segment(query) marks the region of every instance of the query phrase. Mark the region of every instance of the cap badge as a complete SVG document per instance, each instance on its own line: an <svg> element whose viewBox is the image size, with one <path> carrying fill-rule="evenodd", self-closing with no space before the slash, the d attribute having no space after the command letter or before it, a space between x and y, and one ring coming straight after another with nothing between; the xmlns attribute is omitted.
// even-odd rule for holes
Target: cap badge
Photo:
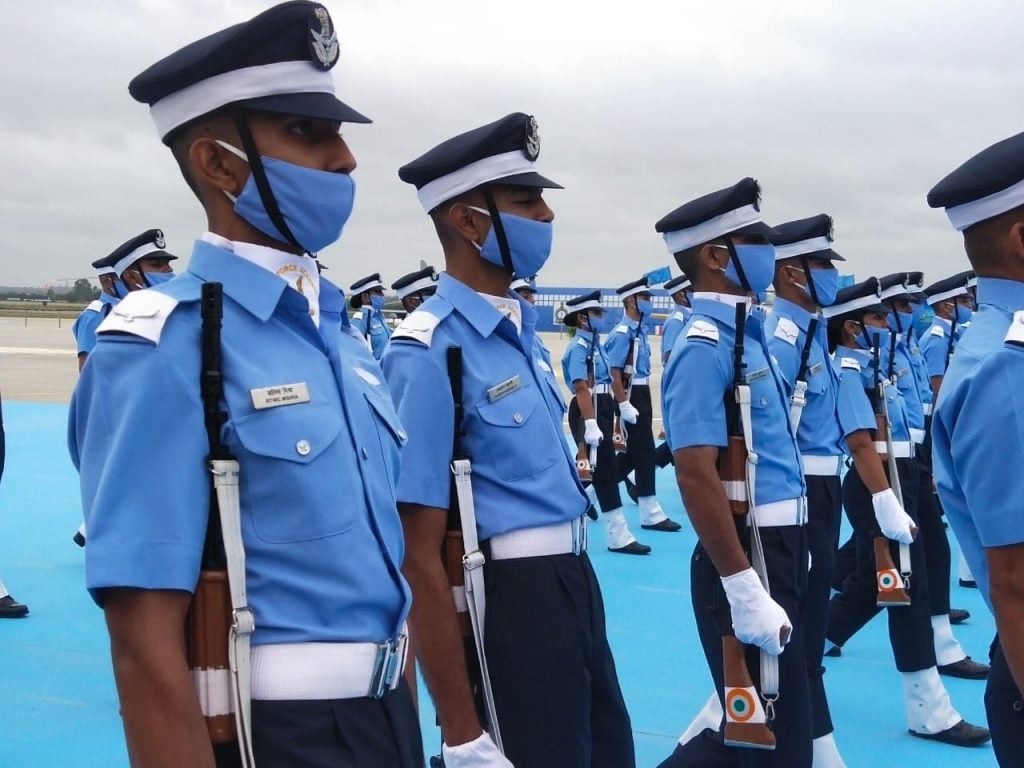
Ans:
<svg viewBox="0 0 1024 768"><path fill-rule="evenodd" d="M827 216L827 226L826 237L830 242L834 240L834 225L833 220L831 216Z"/></svg>
<svg viewBox="0 0 1024 768"><path fill-rule="evenodd" d="M329 69L336 63L339 53L339 47L337 37L328 12L325 8L318 6L314 9L314 14L320 26L320 31L310 28L310 49L315 58L315 63L319 63L320 67L325 70Z"/></svg>
<svg viewBox="0 0 1024 768"><path fill-rule="evenodd" d="M754 184L754 192L755 194L753 204L755 210L760 211L760 204L762 197L762 193L761 188L759 183L755 179Z"/></svg>
<svg viewBox="0 0 1024 768"><path fill-rule="evenodd" d="M166 247L164 235L161 230L157 230L154 239L154 243L157 247L162 249Z"/></svg>
<svg viewBox="0 0 1024 768"><path fill-rule="evenodd" d="M532 161L536 160L539 155L540 149L540 140L537 122L535 118L531 116L528 123L524 146L524 152L528 159Z"/></svg>

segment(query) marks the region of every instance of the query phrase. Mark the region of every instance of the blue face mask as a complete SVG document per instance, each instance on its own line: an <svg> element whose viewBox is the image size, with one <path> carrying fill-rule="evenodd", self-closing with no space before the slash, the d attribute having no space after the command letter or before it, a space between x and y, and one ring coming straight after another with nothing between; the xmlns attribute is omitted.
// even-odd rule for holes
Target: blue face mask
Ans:
<svg viewBox="0 0 1024 768"><path fill-rule="evenodd" d="M115 296L119 299L125 298L128 294L128 290L124 283L119 280L114 280L111 286Z"/></svg>
<svg viewBox="0 0 1024 768"><path fill-rule="evenodd" d="M167 282L173 279L176 275L172 272L143 272L143 277L150 288Z"/></svg>
<svg viewBox="0 0 1024 768"><path fill-rule="evenodd" d="M551 222L542 222L499 211L499 215L505 234L510 254L514 277L526 279L539 273L550 256L553 238L553 227ZM483 258L500 267L506 267L493 224L482 245L475 244ZM471 206L470 209L491 217L487 210Z"/></svg>
<svg viewBox="0 0 1024 768"><path fill-rule="evenodd" d="M307 252L316 253L337 240L353 209L355 189L354 181L349 174L324 171L308 168L273 158L261 156L261 161L274 198L289 229L298 242ZM251 173L237 199L226 193L234 203L234 210L238 215L261 232L282 243L290 242L273 223L260 197L254 178ZM219 145L248 162L246 155L230 144L217 140Z"/></svg>
<svg viewBox="0 0 1024 768"><path fill-rule="evenodd" d="M636 304L637 310L644 318L649 318L653 312L653 307L650 300L638 300Z"/></svg>
<svg viewBox="0 0 1024 768"><path fill-rule="evenodd" d="M958 325L963 325L970 321L973 313L970 308L957 304L956 307L956 321Z"/></svg>
<svg viewBox="0 0 1024 768"><path fill-rule="evenodd" d="M857 336L857 343L862 349L871 350L876 342L882 355L886 354L890 348L891 338L891 331L887 328L881 328L873 326L865 325L862 328L862 333Z"/></svg>
<svg viewBox="0 0 1024 768"><path fill-rule="evenodd" d="M934 319L934 311L930 306L924 303L913 304L913 324L915 331L919 336L928 330L932 324Z"/></svg>
<svg viewBox="0 0 1024 768"><path fill-rule="evenodd" d="M819 306L824 307L830 306L835 302L838 290L839 274L838 270L833 268L826 269L813 269L808 271L809 279L813 285ZM806 286L804 290L811 294Z"/></svg>
<svg viewBox="0 0 1024 768"><path fill-rule="evenodd" d="M614 325L609 314L605 313L598 317L591 315L587 315L589 329L599 334L607 333Z"/></svg>
<svg viewBox="0 0 1024 768"><path fill-rule="evenodd" d="M744 286L740 278L732 256L724 270L725 276L736 285L757 294L764 291L771 285L774 275L775 253L774 247L769 244L734 244L735 256L742 266L748 285Z"/></svg>
<svg viewBox="0 0 1024 768"><path fill-rule="evenodd" d="M914 317L913 313L899 312L892 311L888 313L888 327L893 331L900 333L905 333L913 327ZM897 324L897 316L899 321Z"/></svg>
<svg viewBox="0 0 1024 768"><path fill-rule="evenodd" d="M370 299L371 306L374 310L378 311L382 310L385 304L385 296L378 294L371 294Z"/></svg>

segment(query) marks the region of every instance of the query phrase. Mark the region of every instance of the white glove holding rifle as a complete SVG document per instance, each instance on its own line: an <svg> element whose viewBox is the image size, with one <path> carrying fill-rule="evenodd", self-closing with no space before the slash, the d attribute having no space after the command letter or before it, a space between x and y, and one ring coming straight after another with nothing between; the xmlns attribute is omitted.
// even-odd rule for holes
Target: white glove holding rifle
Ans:
<svg viewBox="0 0 1024 768"><path fill-rule="evenodd" d="M720 579L729 602L735 636L742 643L756 646L772 655L780 655L792 632L792 626L785 611L770 595L765 589L752 567Z"/></svg>
<svg viewBox="0 0 1024 768"><path fill-rule="evenodd" d="M500 752L485 730L476 740L452 747L442 744L442 754L445 768L514 768L513 764Z"/></svg>
<svg viewBox="0 0 1024 768"><path fill-rule="evenodd" d="M638 410L627 400L618 403L618 406L621 420L629 424L636 424L639 416Z"/></svg>
<svg viewBox="0 0 1024 768"><path fill-rule="evenodd" d="M597 423L596 419L586 419L584 423L585 425L584 441L587 445L597 447L604 437Z"/></svg>
<svg viewBox="0 0 1024 768"><path fill-rule="evenodd" d="M907 545L911 544L916 536L918 529L913 520L905 511L891 488L872 494L872 504L877 522L883 535L888 538Z"/></svg>

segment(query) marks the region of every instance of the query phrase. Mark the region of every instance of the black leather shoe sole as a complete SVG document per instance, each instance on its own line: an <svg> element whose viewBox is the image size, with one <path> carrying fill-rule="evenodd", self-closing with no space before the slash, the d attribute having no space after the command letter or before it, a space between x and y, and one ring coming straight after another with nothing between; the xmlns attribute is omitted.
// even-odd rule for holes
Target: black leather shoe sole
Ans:
<svg viewBox="0 0 1024 768"><path fill-rule="evenodd" d="M951 608L948 615L950 623L956 625L961 624L972 616L968 610L956 608Z"/></svg>
<svg viewBox="0 0 1024 768"><path fill-rule="evenodd" d="M16 601L10 595L0 598L0 619L4 618L8 618L12 619L25 617L28 613L29 609L27 605L21 604Z"/></svg>
<svg viewBox="0 0 1024 768"><path fill-rule="evenodd" d="M85 537L83 536L81 532L76 532L73 537L73 542L80 547L84 548L86 541Z"/></svg>
<svg viewBox="0 0 1024 768"><path fill-rule="evenodd" d="M670 519L666 519L658 523L649 525L645 524L641 524L641 528L647 530L665 532L677 532L681 530L682 526L678 523Z"/></svg>
<svg viewBox="0 0 1024 768"><path fill-rule="evenodd" d="M648 555L652 550L650 546L635 541L623 547L617 548L608 548L610 552L623 554L636 555Z"/></svg>
<svg viewBox="0 0 1024 768"><path fill-rule="evenodd" d="M962 577L959 581L959 586L966 588L977 588L977 583L973 580L962 579Z"/></svg>
<svg viewBox="0 0 1024 768"><path fill-rule="evenodd" d="M987 729L967 723L964 719L945 731L934 734L926 734L909 730L910 734L921 739L937 741L955 746L972 747L983 745L991 739L991 734Z"/></svg>
<svg viewBox="0 0 1024 768"><path fill-rule="evenodd" d="M979 663L974 661L969 657L965 658L955 663L944 665L940 665L937 667L940 674L953 677L976 680L986 679L990 669L988 665Z"/></svg>

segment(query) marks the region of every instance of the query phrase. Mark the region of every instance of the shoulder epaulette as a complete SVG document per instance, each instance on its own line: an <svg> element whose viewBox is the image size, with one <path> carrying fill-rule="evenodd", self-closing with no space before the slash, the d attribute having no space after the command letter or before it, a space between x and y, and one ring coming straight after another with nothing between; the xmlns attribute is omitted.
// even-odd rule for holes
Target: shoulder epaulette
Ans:
<svg viewBox="0 0 1024 768"><path fill-rule="evenodd" d="M98 300L94 300L88 304L85 311L101 312L104 305L102 301Z"/></svg>
<svg viewBox="0 0 1024 768"><path fill-rule="evenodd" d="M798 325L790 319L785 317L780 317L775 330L773 336L782 340L791 346L795 346L799 337L800 330Z"/></svg>
<svg viewBox="0 0 1024 768"><path fill-rule="evenodd" d="M97 334L112 333L122 333L137 336L158 344L165 324L180 300L158 290L148 289L130 293L113 308L97 329Z"/></svg>
<svg viewBox="0 0 1024 768"><path fill-rule="evenodd" d="M1018 346L1024 346L1024 311L1018 311L1013 314L1013 319L1004 338L1004 342Z"/></svg>
<svg viewBox="0 0 1024 768"><path fill-rule="evenodd" d="M406 316L397 327L391 337L392 341L399 341L408 340L417 342L429 348L431 344L434 333L442 318L421 308Z"/></svg>
<svg viewBox="0 0 1024 768"><path fill-rule="evenodd" d="M840 365L842 370L860 371L861 369L860 363L856 359L848 357L842 357L840 360Z"/></svg>
<svg viewBox="0 0 1024 768"><path fill-rule="evenodd" d="M941 325L936 324L931 327L930 332L931 335L940 337L941 338L945 337L945 332Z"/></svg>
<svg viewBox="0 0 1024 768"><path fill-rule="evenodd" d="M717 343L719 340L719 329L714 323L702 320L694 320L691 324L686 335L688 339L692 338L708 340Z"/></svg>
<svg viewBox="0 0 1024 768"><path fill-rule="evenodd" d="M629 327L623 324L620 324L615 327L613 331L615 333L629 333Z"/></svg>
<svg viewBox="0 0 1024 768"><path fill-rule="evenodd" d="M589 343L586 339L582 338L578 338L576 342L577 344L578 345L584 348L589 348Z"/></svg>

